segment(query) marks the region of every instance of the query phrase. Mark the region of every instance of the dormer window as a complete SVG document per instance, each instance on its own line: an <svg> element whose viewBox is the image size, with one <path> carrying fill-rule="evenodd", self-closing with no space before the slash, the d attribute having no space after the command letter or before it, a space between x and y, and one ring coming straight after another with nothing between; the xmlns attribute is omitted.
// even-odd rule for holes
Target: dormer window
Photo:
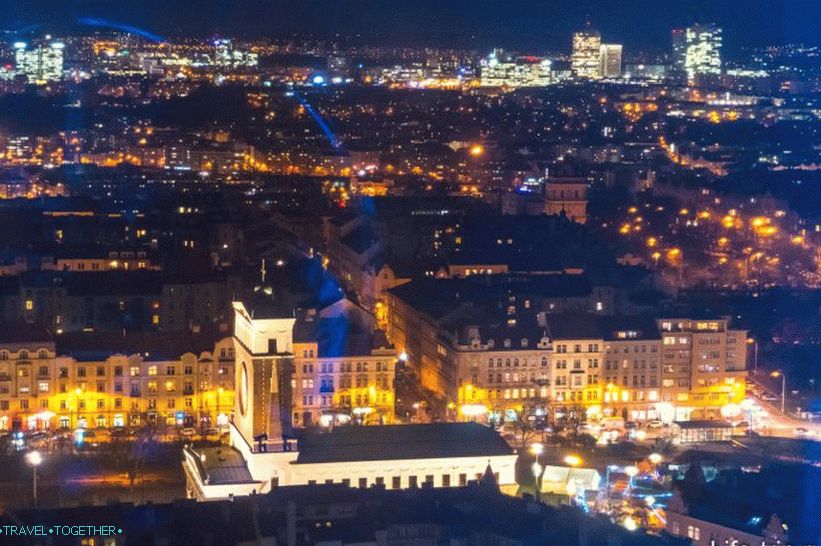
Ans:
<svg viewBox="0 0 821 546"><path fill-rule="evenodd" d="M528 346L528 339L526 338L522 338L520 344L521 342L521 347L523 347L523 348Z"/></svg>
<svg viewBox="0 0 821 546"><path fill-rule="evenodd" d="M487 345L489 348L493 348L495 344L494 340L493 339L489 339L487 343Z"/></svg>
<svg viewBox="0 0 821 546"><path fill-rule="evenodd" d="M504 342L504 347L506 348L510 348L511 344L510 339L505 339Z"/></svg>

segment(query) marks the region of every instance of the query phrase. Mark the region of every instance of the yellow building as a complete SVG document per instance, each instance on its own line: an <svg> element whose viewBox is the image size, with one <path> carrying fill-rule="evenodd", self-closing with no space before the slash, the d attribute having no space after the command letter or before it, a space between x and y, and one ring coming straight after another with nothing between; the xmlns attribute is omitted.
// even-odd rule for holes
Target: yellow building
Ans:
<svg viewBox="0 0 821 546"><path fill-rule="evenodd" d="M742 330L731 330L727 319L712 319L698 320L682 318L658 319L661 335L662 397L664 402L675 407L675 420L720 418L721 408L728 404L739 404L746 396L747 331Z"/></svg>
<svg viewBox="0 0 821 546"><path fill-rule="evenodd" d="M156 333L123 337L90 335L65 335L54 338L47 332L28 325L4 330L0 343L0 429L40 430L62 428L84 428L161 425L200 426L227 422L233 405L233 349L230 338L214 342L212 337L198 335L169 337Z"/></svg>
<svg viewBox="0 0 821 546"><path fill-rule="evenodd" d="M292 422L294 426L330 425L351 420L367 424L385 424L393 422L395 402L394 388L396 353L382 331L361 327L345 317L331 317L305 316L294 327L294 370L292 378Z"/></svg>

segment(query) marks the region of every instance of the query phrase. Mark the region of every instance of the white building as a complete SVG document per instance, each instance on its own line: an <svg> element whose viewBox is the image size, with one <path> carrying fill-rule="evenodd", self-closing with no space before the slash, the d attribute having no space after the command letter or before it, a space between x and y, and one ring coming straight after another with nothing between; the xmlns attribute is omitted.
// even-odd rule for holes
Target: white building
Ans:
<svg viewBox="0 0 821 546"><path fill-rule="evenodd" d="M590 29L574 32L572 42L571 67L574 75L579 78L596 79L601 78L600 67L601 41L601 34L596 30Z"/></svg>
<svg viewBox="0 0 821 546"><path fill-rule="evenodd" d="M523 87L537 87L550 85L553 81L551 70L552 66L551 60L537 58L505 59L501 53L495 50L482 63L480 70L480 87L504 87L513 89Z"/></svg>
<svg viewBox="0 0 821 546"><path fill-rule="evenodd" d="M515 453L493 429L476 423L440 423L425 425L342 426L323 433L301 432L297 441L281 434L286 429L291 395L288 377L294 359L292 334L295 319L281 316L271 305L258 301L253 305L235 302L236 397L229 446L185 449L183 464L189 496L200 500L223 499L230 496L265 492L280 485L305 485L315 483L341 483L356 487L384 486L388 489L461 486L481 477L489 465L501 486L515 484Z"/></svg>
<svg viewBox="0 0 821 546"><path fill-rule="evenodd" d="M622 54L623 46L620 44L601 44L600 49L600 76L603 78L621 78L622 74Z"/></svg>
<svg viewBox="0 0 821 546"><path fill-rule="evenodd" d="M15 57L15 62L17 74L26 76L29 82L40 85L53 81L60 81L63 76L63 59L64 43L55 41L45 45L39 45L32 49L28 49L28 45L24 42L18 42L14 43Z"/></svg>
<svg viewBox="0 0 821 546"><path fill-rule="evenodd" d="M232 41L229 39L218 39L213 42L214 48L214 65L222 67L253 67L258 65L258 55L252 52L242 51L234 48Z"/></svg>

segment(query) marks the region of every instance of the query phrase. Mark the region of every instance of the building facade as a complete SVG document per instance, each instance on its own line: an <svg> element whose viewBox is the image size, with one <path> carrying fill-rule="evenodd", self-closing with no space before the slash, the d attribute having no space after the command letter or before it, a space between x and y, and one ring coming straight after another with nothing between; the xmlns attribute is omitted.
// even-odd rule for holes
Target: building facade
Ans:
<svg viewBox="0 0 821 546"><path fill-rule="evenodd" d="M621 78L622 74L622 54L623 46L620 44L601 44L600 51L600 76L603 78Z"/></svg>
<svg viewBox="0 0 821 546"><path fill-rule="evenodd" d="M691 83L698 83L702 80L720 76L722 65L721 58L722 36L722 29L714 24L694 25L686 29L686 45L685 68L688 79Z"/></svg>
<svg viewBox="0 0 821 546"><path fill-rule="evenodd" d="M746 392L747 331L730 329L728 319L714 319L700 320L677 318L657 320L661 336L661 365L662 401L675 409L675 420L719 418L721 407L728 404L738 404L744 399Z"/></svg>
<svg viewBox="0 0 821 546"><path fill-rule="evenodd" d="M211 426L227 423L233 403L233 348L229 337L211 344L211 350L198 351L199 342L192 343L192 350L173 356L163 352L150 350L118 350L101 345L76 338L70 342L55 341L48 334L39 339L0 342L0 430L54 430L58 428L101 428L154 425L163 426ZM149 347L136 340L137 345Z"/></svg>
<svg viewBox="0 0 821 546"><path fill-rule="evenodd" d="M571 68L574 75L579 78L590 79L597 79L601 77L600 66L601 35L597 30L591 29L587 29L573 33L572 41Z"/></svg>

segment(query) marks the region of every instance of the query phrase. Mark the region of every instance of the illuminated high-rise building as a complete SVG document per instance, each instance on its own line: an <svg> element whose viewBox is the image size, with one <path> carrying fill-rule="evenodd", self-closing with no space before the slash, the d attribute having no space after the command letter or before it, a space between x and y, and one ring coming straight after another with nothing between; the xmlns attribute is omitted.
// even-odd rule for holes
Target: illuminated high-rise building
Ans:
<svg viewBox="0 0 821 546"><path fill-rule="evenodd" d="M622 75L622 52L623 46L620 44L601 44L600 49L600 67L599 71L600 77L607 78L620 78Z"/></svg>
<svg viewBox="0 0 821 546"><path fill-rule="evenodd" d="M52 42L46 45L39 45L32 49L28 49L27 43L17 41L14 45L15 55L15 62L17 74L25 76L29 82L40 85L53 81L60 81L63 76L63 56L64 44L60 42Z"/></svg>
<svg viewBox="0 0 821 546"><path fill-rule="evenodd" d="M597 79L601 77L600 71L601 35L597 30L590 28L573 33L571 63L571 67L575 76L580 78Z"/></svg>
<svg viewBox="0 0 821 546"><path fill-rule="evenodd" d="M214 65L222 67L251 67L258 65L258 55L255 53L243 51L234 48L232 41L229 39L218 39L213 42L214 48Z"/></svg>
<svg viewBox="0 0 821 546"><path fill-rule="evenodd" d="M676 28L671 31L671 68L670 73L674 75L683 77L686 73L686 67L685 69L687 50L687 30L684 28Z"/></svg>
<svg viewBox="0 0 821 546"><path fill-rule="evenodd" d="M689 82L694 83L700 80L721 74L721 61L720 52L722 44L722 29L713 24L699 24L686 28L686 45L685 68Z"/></svg>

